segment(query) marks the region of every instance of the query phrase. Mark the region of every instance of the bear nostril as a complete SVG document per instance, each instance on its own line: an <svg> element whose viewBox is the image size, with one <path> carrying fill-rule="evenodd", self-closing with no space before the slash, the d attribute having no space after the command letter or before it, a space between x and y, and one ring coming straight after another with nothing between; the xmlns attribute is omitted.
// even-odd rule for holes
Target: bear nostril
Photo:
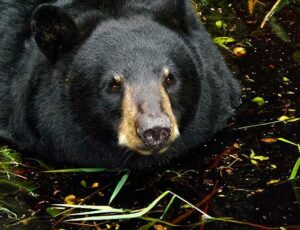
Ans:
<svg viewBox="0 0 300 230"><path fill-rule="evenodd" d="M171 131L169 128L156 127L151 129L145 130L141 136L142 138L142 140L146 146L152 149L158 149L165 146L167 143L169 139Z"/></svg>

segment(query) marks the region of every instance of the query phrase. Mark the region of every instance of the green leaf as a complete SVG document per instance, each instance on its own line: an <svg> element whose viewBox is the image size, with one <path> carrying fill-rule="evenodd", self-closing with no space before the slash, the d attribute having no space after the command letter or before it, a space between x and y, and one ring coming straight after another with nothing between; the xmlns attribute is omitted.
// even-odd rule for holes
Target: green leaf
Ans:
<svg viewBox="0 0 300 230"><path fill-rule="evenodd" d="M111 204L111 203L115 198L118 194L126 182L129 176L130 172L127 172L121 179L118 183L109 201L109 204Z"/></svg>
<svg viewBox="0 0 300 230"><path fill-rule="evenodd" d="M51 217L55 217L60 214L63 210L56 208L52 207L48 207L46 210L46 211Z"/></svg>
<svg viewBox="0 0 300 230"><path fill-rule="evenodd" d="M223 22L220 20L218 20L218 22L217 20L215 24L218 29L221 29L223 26Z"/></svg>
<svg viewBox="0 0 300 230"><path fill-rule="evenodd" d="M230 37L217 37L213 39L213 42L225 49L231 52L231 51L227 45L226 44L230 43L235 42L235 39Z"/></svg>
<svg viewBox="0 0 300 230"><path fill-rule="evenodd" d="M261 106L266 103L265 102L264 98L260 97L256 97L254 98L250 101L256 103L260 106Z"/></svg>
<svg viewBox="0 0 300 230"><path fill-rule="evenodd" d="M283 8L288 4L290 3L290 0L280 0L280 1L277 7L276 8L276 13L282 10L282 8Z"/></svg>
<svg viewBox="0 0 300 230"><path fill-rule="evenodd" d="M288 34L283 26L278 22L277 18L273 16L274 17L270 18L270 25L277 36L279 38L283 41L287 43L291 42L291 40Z"/></svg>
<svg viewBox="0 0 300 230"><path fill-rule="evenodd" d="M81 186L85 188L87 188L87 184L85 180L82 180L80 183Z"/></svg>
<svg viewBox="0 0 300 230"><path fill-rule="evenodd" d="M255 160L251 159L251 162L252 164L257 166L258 164L259 163Z"/></svg>
<svg viewBox="0 0 300 230"><path fill-rule="evenodd" d="M263 156L255 156L251 158L255 160L264 161L269 160L269 157Z"/></svg>
<svg viewBox="0 0 300 230"><path fill-rule="evenodd" d="M290 80L290 79L286 77L282 77L282 80L285 82L289 82Z"/></svg>
<svg viewBox="0 0 300 230"><path fill-rule="evenodd" d="M255 155L255 153L253 149L249 150L251 151L250 156L250 158L253 158Z"/></svg>

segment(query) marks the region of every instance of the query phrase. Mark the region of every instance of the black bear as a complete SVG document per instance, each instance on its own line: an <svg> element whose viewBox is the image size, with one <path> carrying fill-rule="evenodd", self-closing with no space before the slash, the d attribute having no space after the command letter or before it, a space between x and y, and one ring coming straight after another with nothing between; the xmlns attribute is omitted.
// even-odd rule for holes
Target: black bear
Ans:
<svg viewBox="0 0 300 230"><path fill-rule="evenodd" d="M200 24L191 4L186 0L55 0L1 0L0 7L0 135L2 139L13 144L22 150L33 152L53 160L75 164L113 168L121 168L126 167L139 169L164 163L203 142L223 127L240 101L240 88L238 82L234 79L204 27Z"/></svg>

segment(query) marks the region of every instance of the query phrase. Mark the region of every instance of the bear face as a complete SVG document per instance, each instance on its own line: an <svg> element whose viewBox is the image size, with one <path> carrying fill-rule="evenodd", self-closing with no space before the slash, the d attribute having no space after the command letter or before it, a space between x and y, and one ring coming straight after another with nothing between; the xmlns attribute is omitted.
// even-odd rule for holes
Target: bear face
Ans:
<svg viewBox="0 0 300 230"><path fill-rule="evenodd" d="M3 6L4 15L17 11L15 18L6 17L2 24L18 23L16 31L0 29L1 36L5 38L1 44L0 49L9 52L8 59L13 56L13 60L0 59L0 66L11 65L5 71L1 69L0 75L6 78L0 82L0 87L4 93L0 100L0 136L22 149L42 155L49 159L81 165L114 168L128 167L138 169L160 165L202 143L222 128L240 101L240 88L238 82L233 78L224 61L205 30L198 20L188 0L115 0L113 5L109 0L92 0L87 2L78 0L60 1L39 5L42 1L34 0L21 7L18 0L15 4L8 4L8 11Z"/></svg>
<svg viewBox="0 0 300 230"><path fill-rule="evenodd" d="M180 130L184 127L183 122L188 115L195 113L192 109L198 102L200 91L200 80L192 57L189 50L175 32L143 17L136 17L129 20L112 21L100 25L78 50L70 67L70 79L73 107L77 114L82 127L89 133L96 133L103 132L103 123L114 138L118 145L125 147L145 155L165 152L168 148L180 135ZM195 92L194 95L190 95L190 91ZM91 123L87 124L88 119Z"/></svg>

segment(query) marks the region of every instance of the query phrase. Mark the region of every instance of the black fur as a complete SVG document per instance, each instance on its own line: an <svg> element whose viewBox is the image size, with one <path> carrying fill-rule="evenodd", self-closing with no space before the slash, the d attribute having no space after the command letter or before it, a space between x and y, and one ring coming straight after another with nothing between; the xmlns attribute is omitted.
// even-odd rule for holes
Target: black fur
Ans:
<svg viewBox="0 0 300 230"><path fill-rule="evenodd" d="M44 0L1 0L0 5L0 133L1 137L22 149L37 153L54 160L91 166L143 168L164 163L205 141L224 126L226 121L232 114L234 109L239 103L240 91L238 83L233 78L218 51L186 0L113 0L59 0L55 2ZM155 75L155 70L163 65L168 65L175 74L179 83L177 87L168 91L174 113L178 121L181 135L164 155L144 156L119 147L117 143L117 131L120 120L121 95L111 94L107 89L113 73L122 73L132 85L138 84L146 87Z"/></svg>

